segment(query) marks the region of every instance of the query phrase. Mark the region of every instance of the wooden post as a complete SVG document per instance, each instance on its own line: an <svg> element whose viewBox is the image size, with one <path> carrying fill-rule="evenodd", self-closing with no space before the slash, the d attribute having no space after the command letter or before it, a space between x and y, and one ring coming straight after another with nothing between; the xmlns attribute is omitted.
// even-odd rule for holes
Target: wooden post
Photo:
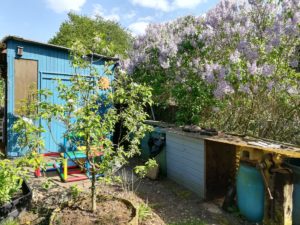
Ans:
<svg viewBox="0 0 300 225"><path fill-rule="evenodd" d="M66 158L64 159L63 160L63 170L64 180L67 181L68 177L68 159Z"/></svg>
<svg viewBox="0 0 300 225"><path fill-rule="evenodd" d="M291 170L284 168L279 168L272 171L274 174L273 179L274 200L269 202L268 212L269 218L265 218L264 224L277 225L292 225L292 220L293 198L293 175Z"/></svg>

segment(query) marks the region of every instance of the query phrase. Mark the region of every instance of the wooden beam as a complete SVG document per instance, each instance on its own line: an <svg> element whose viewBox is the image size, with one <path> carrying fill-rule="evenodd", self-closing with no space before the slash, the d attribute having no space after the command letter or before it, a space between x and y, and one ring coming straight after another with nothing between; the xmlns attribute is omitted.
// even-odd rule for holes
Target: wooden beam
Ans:
<svg viewBox="0 0 300 225"><path fill-rule="evenodd" d="M274 199L272 202L271 200L267 202L267 211L265 216L264 225L292 225L293 198L293 175L291 170L284 168L274 169L273 184Z"/></svg>

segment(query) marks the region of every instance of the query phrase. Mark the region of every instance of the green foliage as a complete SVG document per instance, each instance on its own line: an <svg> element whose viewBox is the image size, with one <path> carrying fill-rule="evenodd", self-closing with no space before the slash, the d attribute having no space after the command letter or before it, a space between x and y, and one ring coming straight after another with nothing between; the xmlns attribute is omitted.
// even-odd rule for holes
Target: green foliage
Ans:
<svg viewBox="0 0 300 225"><path fill-rule="evenodd" d="M139 221L143 221L148 218L152 215L152 211L148 204L149 203L141 203L138 208L138 215Z"/></svg>
<svg viewBox="0 0 300 225"><path fill-rule="evenodd" d="M258 1L238 11L234 20L222 20L216 21L216 25L207 45L209 53L207 59L211 66L217 64L223 71L227 71L222 78L216 79L217 92L221 103L215 112L206 118L207 122L216 128L224 131L254 136L292 143L300 145L299 126L300 122L299 117L300 113L299 108L300 102L299 87L300 74L297 68L299 57L299 22L289 23L295 18L293 14L299 12L299 6L292 5L286 8L284 1L271 0L269 1ZM235 3L232 3L222 9L220 3L217 10L209 12L210 16L216 13L223 13L235 7ZM227 31L226 27L237 24L245 18L247 20L235 31ZM216 75L220 74L220 69L215 71ZM292 27L293 32L285 32ZM271 30L280 24L280 28ZM263 13L268 8L269 14ZM229 89L228 93L223 92ZM243 35L242 30L246 31Z"/></svg>
<svg viewBox="0 0 300 225"><path fill-rule="evenodd" d="M43 139L41 135L45 130L42 126L37 123L40 119L38 112L38 104L44 105L38 101L39 94L42 99L46 97L50 94L45 91L38 92L34 83L30 88L29 93L27 97L21 100L21 105L17 112L18 117L13 126L13 131L18 133L18 137L17 142L18 146L25 152L26 150L26 156L18 160L19 164L23 166L31 166L35 168L41 167L42 168L44 167L44 163L43 158L39 153L45 149L45 144Z"/></svg>
<svg viewBox="0 0 300 225"><path fill-rule="evenodd" d="M140 176L138 177L144 178L147 174L149 170L153 168L158 166L158 165L155 159L150 159L144 164L146 165L137 166L134 168L134 172Z"/></svg>
<svg viewBox="0 0 300 225"><path fill-rule="evenodd" d="M103 54L109 56L114 56L114 54L125 56L127 55L127 50L131 48L132 37L128 31L121 27L117 22L106 20L100 17L93 19L87 16L78 15L73 13L68 13L68 20L62 23L59 30L54 37L49 40L49 43L64 46L70 48L73 46L75 40L79 41L88 49L100 54ZM95 46L93 37L98 34L102 34L102 39L104 39L105 43L110 45L110 49L105 46Z"/></svg>
<svg viewBox="0 0 300 225"><path fill-rule="evenodd" d="M199 72L200 68L204 65L207 54L204 44L200 37L202 33L202 27L193 16L187 16L161 26L162 31L157 30L150 32L144 38L138 39L135 44L138 45L143 44L138 48L134 49L132 55L132 62L138 61L133 67L133 76L136 81L150 85L153 89L153 98L155 103L160 107L167 107L170 105L176 106L176 122L179 124L198 124L203 121L204 115L208 113L208 109L216 102L212 93L212 87L205 82ZM185 32L186 28L191 26L195 30L195 34L180 34ZM161 32L161 34L156 35L157 32ZM162 40L157 40L159 36ZM178 50L174 53L174 49Z"/></svg>
<svg viewBox="0 0 300 225"><path fill-rule="evenodd" d="M19 225L19 222L17 220L9 218L10 219L7 219L3 221L0 222L0 225Z"/></svg>
<svg viewBox="0 0 300 225"><path fill-rule="evenodd" d="M0 160L0 204L3 204L9 202L12 198L20 189L22 185L23 181L24 178L28 175L28 171L23 168L18 161L19 160L13 160L4 159Z"/></svg>
<svg viewBox="0 0 300 225"><path fill-rule="evenodd" d="M50 178L46 178L46 180L42 182L41 186L44 190L48 190L52 188L54 185L54 183L52 179Z"/></svg>
<svg viewBox="0 0 300 225"><path fill-rule="evenodd" d="M145 82L153 88L154 101L160 105L170 105L175 106L177 110L177 124L195 124L208 128L212 127L225 132L235 133L297 144L300 145L300 96L299 49L300 41L299 37L300 31L299 6L298 1L267 0L269 1L256 0L254 1L220 1L215 7L208 11L205 17L183 17L167 23L161 24L149 25L145 35L137 38L131 53L131 62L128 67L134 78L139 82Z"/></svg>
<svg viewBox="0 0 300 225"><path fill-rule="evenodd" d="M72 199L77 199L82 191L77 185L72 185L71 187L70 185L69 191L70 189L70 193L72 197Z"/></svg>
<svg viewBox="0 0 300 225"><path fill-rule="evenodd" d="M178 124L198 124L204 121L204 119L209 112L209 108L217 102L213 97L210 87L204 83L200 78L191 73L188 79L184 82L179 84L175 84L172 90L172 94L176 100L177 108L176 116L176 120Z"/></svg>

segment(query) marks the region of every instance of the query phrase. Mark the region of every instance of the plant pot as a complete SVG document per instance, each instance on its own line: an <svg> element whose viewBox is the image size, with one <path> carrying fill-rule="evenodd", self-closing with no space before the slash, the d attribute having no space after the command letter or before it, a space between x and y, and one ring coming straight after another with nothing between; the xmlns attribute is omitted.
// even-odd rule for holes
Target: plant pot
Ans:
<svg viewBox="0 0 300 225"><path fill-rule="evenodd" d="M159 172L159 165L155 166L148 170L147 175L146 173L146 177L147 177L153 180L156 180L158 176Z"/></svg>
<svg viewBox="0 0 300 225"><path fill-rule="evenodd" d="M127 207L132 209L131 219L128 223L128 225L138 225L138 210L136 206L133 203L126 199L114 197L111 197L115 200L117 200L123 202ZM57 218L58 213L66 207L69 207L69 204L66 204L65 206L58 208L54 209L52 213L49 221L49 225L53 225L57 224L55 222Z"/></svg>
<svg viewBox="0 0 300 225"><path fill-rule="evenodd" d="M16 217L30 204L32 197L32 191L26 181L23 181L21 189L22 189L22 196L15 199L10 202L0 206L0 221L5 218L7 217L11 217L15 218Z"/></svg>

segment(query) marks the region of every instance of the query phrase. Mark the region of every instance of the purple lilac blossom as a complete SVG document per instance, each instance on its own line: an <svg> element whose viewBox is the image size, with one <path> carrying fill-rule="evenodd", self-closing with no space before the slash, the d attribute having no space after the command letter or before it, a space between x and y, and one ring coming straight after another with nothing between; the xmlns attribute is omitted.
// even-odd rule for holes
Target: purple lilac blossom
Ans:
<svg viewBox="0 0 300 225"><path fill-rule="evenodd" d="M234 93L234 92L233 88L229 85L229 83L223 80L224 81L222 81L217 84L217 88L214 91L214 96L219 99L221 99L226 95Z"/></svg>
<svg viewBox="0 0 300 225"><path fill-rule="evenodd" d="M267 85L268 90L271 91L273 89L275 82L273 81L269 81Z"/></svg>
<svg viewBox="0 0 300 225"><path fill-rule="evenodd" d="M235 52L234 53L230 55L230 59L233 63L237 63L239 60L240 55L239 51L235 50Z"/></svg>
<svg viewBox="0 0 300 225"><path fill-rule="evenodd" d="M240 91L244 93L249 94L251 93L251 91L248 84L244 85L241 85L240 90Z"/></svg>
<svg viewBox="0 0 300 225"><path fill-rule="evenodd" d="M268 64L264 64L262 68L262 75L263 75L267 77L271 76L273 73L275 69L275 66L273 65Z"/></svg>
<svg viewBox="0 0 300 225"><path fill-rule="evenodd" d="M293 59L290 63L290 66L294 68L297 68L299 64L299 63L297 59Z"/></svg>
<svg viewBox="0 0 300 225"><path fill-rule="evenodd" d="M251 75L255 75L256 74L258 69L256 63L256 61L252 63L247 62L249 63L247 63L248 71Z"/></svg>

